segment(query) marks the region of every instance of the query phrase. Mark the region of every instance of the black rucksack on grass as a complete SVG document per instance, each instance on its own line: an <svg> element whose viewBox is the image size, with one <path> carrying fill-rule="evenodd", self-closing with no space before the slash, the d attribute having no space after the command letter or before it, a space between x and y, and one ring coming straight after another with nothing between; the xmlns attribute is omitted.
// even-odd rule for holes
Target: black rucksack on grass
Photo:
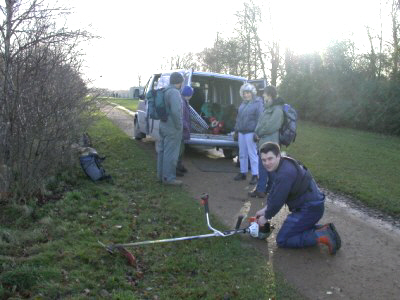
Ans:
<svg viewBox="0 0 400 300"><path fill-rule="evenodd" d="M108 179L111 179L111 176L106 174L106 173L101 163L105 160L105 157L101 157L96 153L90 153L86 155L82 155L79 157L81 166L85 173L92 181L96 181Z"/></svg>

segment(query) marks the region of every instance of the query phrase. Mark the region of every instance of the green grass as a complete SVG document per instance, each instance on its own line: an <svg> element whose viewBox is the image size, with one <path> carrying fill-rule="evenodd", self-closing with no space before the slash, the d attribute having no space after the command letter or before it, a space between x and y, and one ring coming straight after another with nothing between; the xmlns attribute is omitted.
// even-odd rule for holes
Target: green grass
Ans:
<svg viewBox="0 0 400 300"><path fill-rule="evenodd" d="M334 191L338 191L351 196L363 202L367 205L393 215L400 216L400 186L399 182L400 170L400 138L355 130L350 129L326 127L300 121L298 128L298 133L295 143L289 146L286 152L301 161L309 168L320 185Z"/></svg>
<svg viewBox="0 0 400 300"><path fill-rule="evenodd" d="M139 100L137 99L119 98L101 98L102 101L105 101L115 103L128 109L132 111L136 111L138 106Z"/></svg>
<svg viewBox="0 0 400 300"><path fill-rule="evenodd" d="M163 186L156 182L155 161L132 140L105 118L101 118L90 131L94 146L100 154L108 156L103 166L113 176L114 182L104 182L94 183L87 179L77 164L76 168L59 176L56 185L54 181L48 187L54 195L61 190L68 190L61 199L51 201L41 206L28 203L23 206L2 204L0 212L0 299L16 298L45 299L267 299L301 299L298 293L289 286L280 275L275 273L266 258L236 236L228 238L216 238L143 246L131 249L137 260L137 267L130 266L121 254L111 255L97 243L98 239L105 243L121 243L202 234L207 232L202 206L180 188ZM216 227L222 226L213 218Z"/></svg>

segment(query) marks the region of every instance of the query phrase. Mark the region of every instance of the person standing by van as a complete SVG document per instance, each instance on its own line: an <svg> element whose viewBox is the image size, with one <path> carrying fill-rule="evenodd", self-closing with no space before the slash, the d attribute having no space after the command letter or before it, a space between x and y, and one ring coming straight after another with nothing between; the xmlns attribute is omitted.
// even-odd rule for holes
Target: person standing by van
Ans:
<svg viewBox="0 0 400 300"><path fill-rule="evenodd" d="M259 117L263 110L263 103L257 96L256 88L251 83L246 83L240 87L240 96L242 97L243 101L239 107L235 125L235 133L238 137L239 149L240 173L235 176L233 180L245 180L248 169L248 162L250 157L250 164L252 176L250 184L256 184L258 179L259 165L259 159L257 153L257 145L253 139L254 133Z"/></svg>
<svg viewBox="0 0 400 300"><path fill-rule="evenodd" d="M254 140L258 145L259 150L263 144L267 142L273 142L279 144L279 131L284 121L284 117L282 107L284 103L282 99L277 96L277 92L275 86L267 86L264 90L263 96L264 98L264 110L259 119L254 134ZM249 197L256 197L263 198L266 196L268 180L268 171L262 166L261 157L259 157L259 177L256 188L249 193Z"/></svg>
<svg viewBox="0 0 400 300"><path fill-rule="evenodd" d="M183 130L182 113L182 103L180 89L184 80L182 75L178 72L173 72L170 77L170 83L165 92L164 99L168 115L167 121L160 121L159 130L160 139L158 143L157 172L158 179L164 184L171 185L181 185L182 181L176 179L176 170L181 143Z"/></svg>
<svg viewBox="0 0 400 300"><path fill-rule="evenodd" d="M185 149L185 141L191 140L190 139L190 133L191 125L190 114L189 101L191 98L193 94L193 88L189 86L185 86L182 91L181 95L182 101L182 111L183 129L183 133L180 150L177 166L176 171L176 175L179 176L183 176L187 171L187 170L183 164L183 156Z"/></svg>

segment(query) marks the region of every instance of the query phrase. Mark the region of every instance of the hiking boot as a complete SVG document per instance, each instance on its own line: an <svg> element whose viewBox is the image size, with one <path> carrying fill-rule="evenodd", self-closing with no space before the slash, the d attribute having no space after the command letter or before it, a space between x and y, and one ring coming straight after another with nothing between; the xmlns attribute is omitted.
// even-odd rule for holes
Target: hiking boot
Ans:
<svg viewBox="0 0 400 300"><path fill-rule="evenodd" d="M335 236L337 245L337 249L338 251L341 247L341 239L339 234L336 229L335 225L332 223L327 224L329 225L330 229L333 233Z"/></svg>
<svg viewBox="0 0 400 300"><path fill-rule="evenodd" d="M337 249L338 251L341 247L341 239L336 229L336 228L333 223L327 223L329 224L322 225L318 225L316 224L315 226L317 230L320 229L324 229L326 230L331 229L329 230L333 231L336 236L337 245Z"/></svg>
<svg viewBox="0 0 400 300"><path fill-rule="evenodd" d="M254 189L250 192L249 191L248 195L253 198L259 197L257 198L264 198L266 197L266 193L258 191L256 188Z"/></svg>
<svg viewBox="0 0 400 300"><path fill-rule="evenodd" d="M242 173L240 173L238 174L234 177L235 182L236 181L245 180L246 178L246 174Z"/></svg>
<svg viewBox="0 0 400 300"><path fill-rule="evenodd" d="M257 184L258 180L258 176L257 175L253 175L249 183L250 185L254 185Z"/></svg>
<svg viewBox="0 0 400 300"><path fill-rule="evenodd" d="M332 255L336 254L337 250L339 250L341 246L341 239L333 223L331 223L324 225L315 231L317 235L317 243L320 244L324 244L328 246L329 252Z"/></svg>
<svg viewBox="0 0 400 300"><path fill-rule="evenodd" d="M185 176L184 175L184 173L180 170L177 168L176 171L176 176L181 177Z"/></svg>
<svg viewBox="0 0 400 300"><path fill-rule="evenodd" d="M180 186L182 185L182 181L180 180L173 179L175 180L168 181L164 181L163 184L168 185L176 186Z"/></svg>

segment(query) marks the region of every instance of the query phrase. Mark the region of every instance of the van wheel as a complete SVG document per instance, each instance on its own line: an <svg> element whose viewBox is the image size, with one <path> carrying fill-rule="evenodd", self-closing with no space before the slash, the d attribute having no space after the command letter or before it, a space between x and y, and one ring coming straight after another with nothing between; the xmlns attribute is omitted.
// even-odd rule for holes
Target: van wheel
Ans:
<svg viewBox="0 0 400 300"><path fill-rule="evenodd" d="M138 122L137 117L135 117L134 122L134 136L135 140L140 140L146 137L146 135L140 131L139 125Z"/></svg>
<svg viewBox="0 0 400 300"><path fill-rule="evenodd" d="M234 158L235 154L234 156L234 151L231 149L223 149L223 153L225 157L225 158L230 159Z"/></svg>

